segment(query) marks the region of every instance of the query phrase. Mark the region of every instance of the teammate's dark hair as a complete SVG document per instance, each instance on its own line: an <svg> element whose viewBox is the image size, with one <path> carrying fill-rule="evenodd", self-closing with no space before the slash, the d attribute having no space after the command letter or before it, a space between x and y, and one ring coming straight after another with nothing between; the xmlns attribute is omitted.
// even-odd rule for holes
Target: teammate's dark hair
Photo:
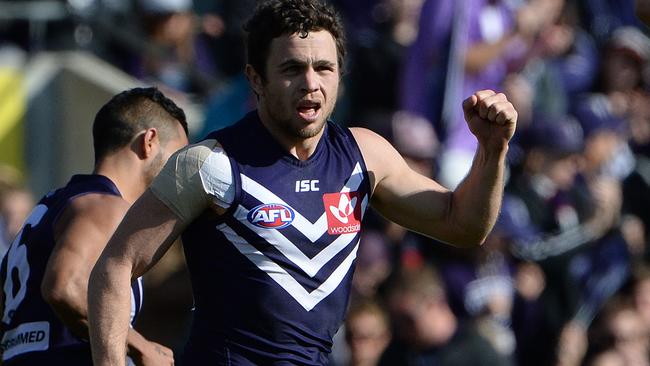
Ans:
<svg viewBox="0 0 650 366"><path fill-rule="evenodd" d="M110 153L129 144L137 133L145 129L155 127L159 132L159 137L163 145L177 135L176 123L180 123L187 136L188 132L187 122L184 111L157 89L153 87L147 88L135 88L124 91L116 95L101 108L96 115L93 126L93 134L95 158L96 163Z"/></svg>
<svg viewBox="0 0 650 366"><path fill-rule="evenodd" d="M318 0L268 0L259 2L252 16L243 27L247 34L247 61L264 80L266 80L266 62L269 55L270 46L273 39L286 34L298 34L302 37L307 37L309 32L325 30L331 33L336 43L339 70L343 73L346 50L345 45L345 36L343 26L339 16L333 7L325 4Z"/></svg>

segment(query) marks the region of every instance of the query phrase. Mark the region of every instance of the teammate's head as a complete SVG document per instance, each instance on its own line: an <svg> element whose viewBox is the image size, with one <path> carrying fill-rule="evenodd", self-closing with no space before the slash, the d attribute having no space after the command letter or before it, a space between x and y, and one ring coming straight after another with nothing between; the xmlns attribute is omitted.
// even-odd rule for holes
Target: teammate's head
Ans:
<svg viewBox="0 0 650 366"><path fill-rule="evenodd" d="M341 73L343 70L346 51L344 30L339 16L331 6L324 4L319 0L268 0L259 2L252 16L244 26L244 30L248 33L247 38L247 63L251 65L264 81L267 75L266 65L272 40L283 35L299 34L303 38L307 36L309 32L324 30L329 32L335 40L337 52L338 68Z"/></svg>
<svg viewBox="0 0 650 366"><path fill-rule="evenodd" d="M148 88L135 88L119 93L103 106L96 115L93 127L93 138L96 164L109 154L129 145L138 134L144 130L151 128L157 129L161 145L165 146L169 141L180 137L178 128L180 124L187 137L188 129L185 114L174 102L162 94L158 89L152 87Z"/></svg>

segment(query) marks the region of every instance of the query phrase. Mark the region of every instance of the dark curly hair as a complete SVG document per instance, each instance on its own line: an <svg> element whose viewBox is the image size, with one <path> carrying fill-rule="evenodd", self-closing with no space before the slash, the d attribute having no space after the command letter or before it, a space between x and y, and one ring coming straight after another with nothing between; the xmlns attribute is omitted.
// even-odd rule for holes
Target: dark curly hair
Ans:
<svg viewBox="0 0 650 366"><path fill-rule="evenodd" d="M165 144L177 135L176 123L180 124L187 135L188 127L184 111L155 87L135 88L121 92L113 97L105 104L101 108L96 115L93 126L93 138L95 158L95 164L110 153L123 147L130 143L137 133L145 129L153 127L157 128L160 134L161 143Z"/></svg>
<svg viewBox="0 0 650 366"><path fill-rule="evenodd" d="M309 31L325 30L332 34L336 44L338 65L341 73L343 72L346 51L344 30L339 14L330 6L325 4L318 0L267 0L259 2L253 14L244 26L244 29L247 33L247 61L264 80L266 80L266 62L268 58L271 41L282 35L298 34L303 38L307 37Z"/></svg>

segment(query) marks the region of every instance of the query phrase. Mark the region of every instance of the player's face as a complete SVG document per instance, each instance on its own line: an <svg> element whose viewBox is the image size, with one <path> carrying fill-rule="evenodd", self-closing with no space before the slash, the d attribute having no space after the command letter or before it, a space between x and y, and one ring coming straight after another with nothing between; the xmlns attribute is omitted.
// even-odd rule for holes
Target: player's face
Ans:
<svg viewBox="0 0 650 366"><path fill-rule="evenodd" d="M178 150L188 144L188 140L182 127L177 123L177 128L176 135L165 144L160 146L158 152L152 159L147 170L146 175L147 184L150 184L160 171L171 155Z"/></svg>
<svg viewBox="0 0 650 366"><path fill-rule="evenodd" d="M305 39L296 34L279 36L272 41L266 66L267 80L252 83L260 98L260 115L263 120L273 124L272 128L289 139L296 140L305 139L319 135L326 120L333 111L337 97L339 81L339 66L337 62L337 51L334 37L326 31L309 32Z"/></svg>
<svg viewBox="0 0 650 366"><path fill-rule="evenodd" d="M168 141L162 148L163 160L163 164L168 160L171 155L181 148L188 144L188 139L185 132L180 124L176 124L176 133L173 138Z"/></svg>

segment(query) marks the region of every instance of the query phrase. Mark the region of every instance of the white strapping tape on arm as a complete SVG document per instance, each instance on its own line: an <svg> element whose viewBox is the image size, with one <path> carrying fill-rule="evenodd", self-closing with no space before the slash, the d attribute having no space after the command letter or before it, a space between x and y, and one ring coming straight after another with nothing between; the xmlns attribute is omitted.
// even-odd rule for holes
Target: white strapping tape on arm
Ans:
<svg viewBox="0 0 650 366"><path fill-rule="evenodd" d="M199 143L189 146L172 155L152 184L150 188L154 195L164 203L181 219L185 222L190 222L200 215L212 202L221 207L226 208L234 201L235 190L230 162L227 156L216 140L205 140Z"/></svg>

